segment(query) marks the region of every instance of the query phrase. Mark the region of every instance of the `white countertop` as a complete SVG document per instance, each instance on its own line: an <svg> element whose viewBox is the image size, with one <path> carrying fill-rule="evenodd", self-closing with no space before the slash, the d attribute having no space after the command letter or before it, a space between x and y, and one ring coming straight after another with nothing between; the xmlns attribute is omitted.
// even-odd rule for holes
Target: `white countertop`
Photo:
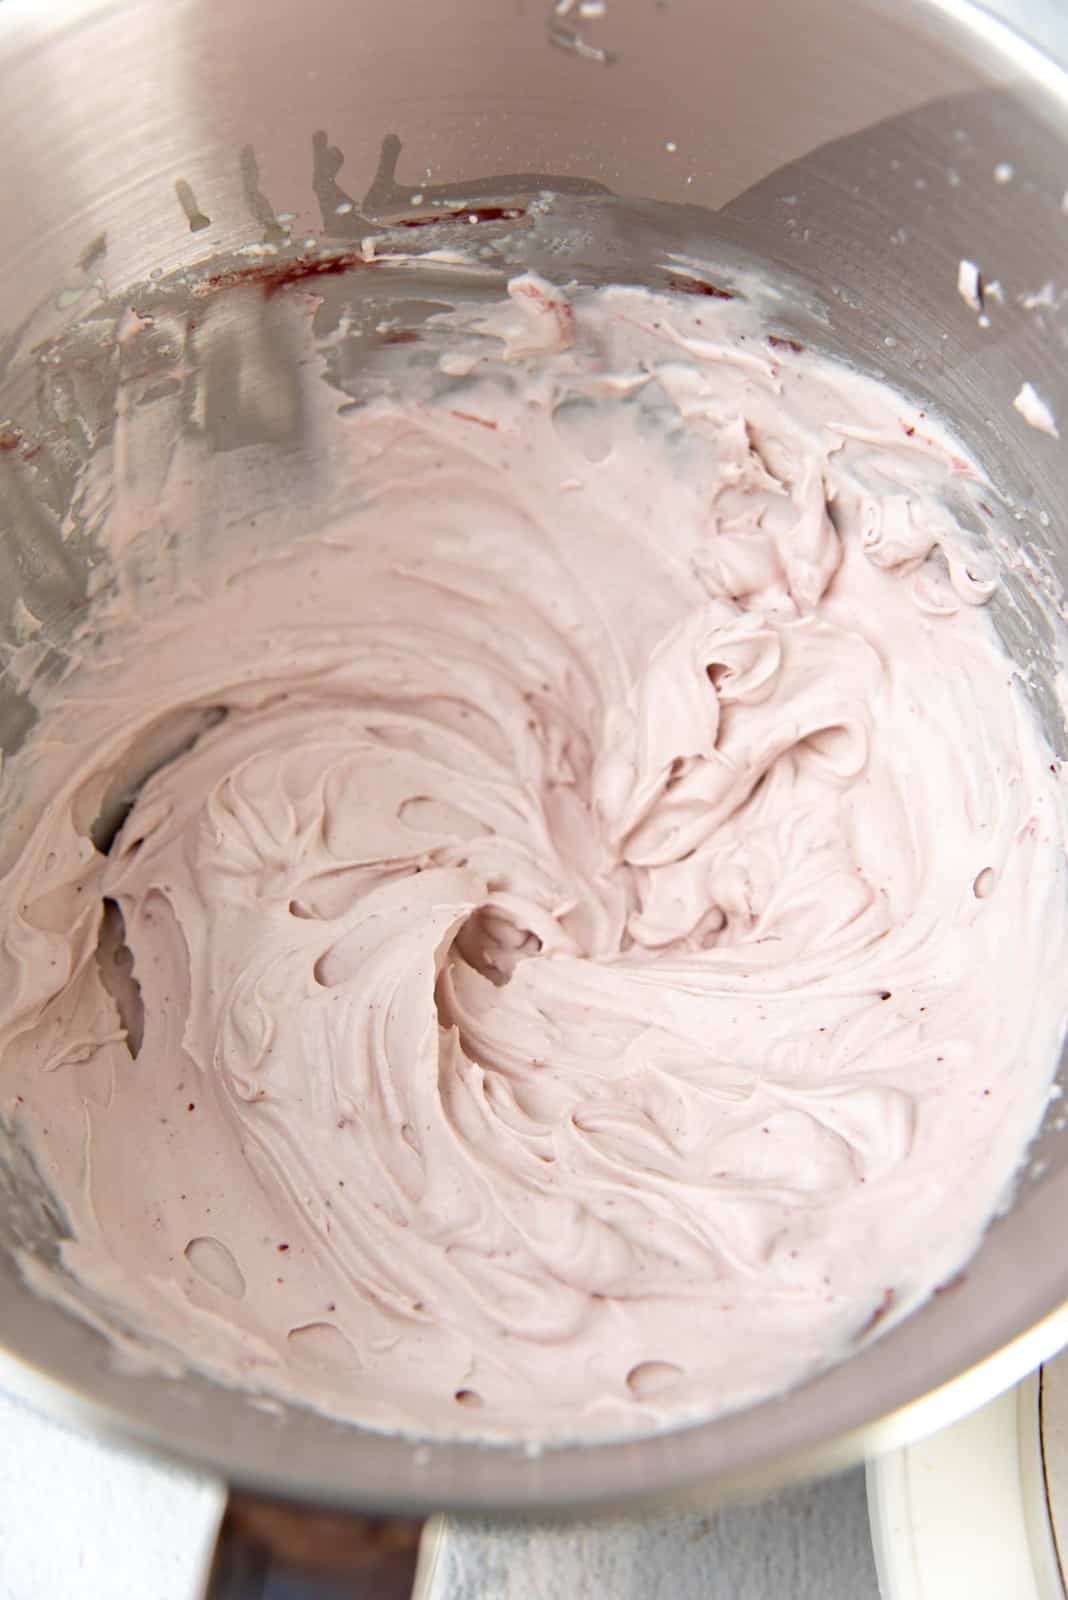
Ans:
<svg viewBox="0 0 1068 1600"><path fill-rule="evenodd" d="M565 1527L448 1527L434 1600L593 1600L824 1600L880 1600L869 1531L863 1471L859 1469L832 1480L795 1489L761 1505L731 1508L718 1513L596 1525L578 1524Z"/></svg>
<svg viewBox="0 0 1068 1600"><path fill-rule="evenodd" d="M211 1549L224 1494L212 1480L160 1466L77 1434L41 1417L0 1391L0 1600L194 1600L206 1555Z"/></svg>

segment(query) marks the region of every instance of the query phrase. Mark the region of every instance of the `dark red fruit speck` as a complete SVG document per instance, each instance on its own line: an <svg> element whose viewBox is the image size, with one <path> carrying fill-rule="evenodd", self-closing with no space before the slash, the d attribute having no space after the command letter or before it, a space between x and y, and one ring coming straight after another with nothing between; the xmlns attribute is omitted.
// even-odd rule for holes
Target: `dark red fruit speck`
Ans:
<svg viewBox="0 0 1068 1600"><path fill-rule="evenodd" d="M706 296L724 300L734 300L734 293L709 282L692 277L671 275L667 280L669 287L679 292L695 295Z"/></svg>
<svg viewBox="0 0 1068 1600"><path fill-rule="evenodd" d="M893 1304L895 1297L895 1291L891 1286L884 1289L880 1302L876 1307L868 1321L861 1332L862 1336L867 1335L884 1319Z"/></svg>
<svg viewBox="0 0 1068 1600"><path fill-rule="evenodd" d="M321 277L340 275L352 270L375 266L374 260L367 261L360 252L351 251L319 257L297 257L283 262L234 269L207 277L200 289L200 293L221 291L244 286L259 286L266 300L287 287Z"/></svg>
<svg viewBox="0 0 1068 1600"><path fill-rule="evenodd" d="M471 225L504 221L514 221L522 219L526 214L526 207L474 206L464 206L441 212L395 219L386 225L407 228L421 228L458 220Z"/></svg>
<svg viewBox="0 0 1068 1600"><path fill-rule="evenodd" d="M42 447L40 443L31 444L27 443L23 431L13 424L0 425L0 451L12 453L18 452L23 460L29 462L33 460L40 454Z"/></svg>
<svg viewBox="0 0 1068 1600"><path fill-rule="evenodd" d="M496 430L498 425L495 420L487 419L465 411L453 410L450 414L457 419L477 424L489 430Z"/></svg>
<svg viewBox="0 0 1068 1600"><path fill-rule="evenodd" d="M377 264L374 258L368 260L358 250L313 257L300 256L283 261L233 269L206 277L199 289L202 294L252 285L260 286L265 299L270 299L283 289L322 277L341 275L351 270L371 268ZM420 228L452 222L473 224L520 220L526 213L525 207L482 206L452 208L446 212L394 219L385 226L401 228ZM409 342L418 335L402 332L400 336L386 336L386 342ZM0 447L15 448L15 444L3 446L0 434Z"/></svg>

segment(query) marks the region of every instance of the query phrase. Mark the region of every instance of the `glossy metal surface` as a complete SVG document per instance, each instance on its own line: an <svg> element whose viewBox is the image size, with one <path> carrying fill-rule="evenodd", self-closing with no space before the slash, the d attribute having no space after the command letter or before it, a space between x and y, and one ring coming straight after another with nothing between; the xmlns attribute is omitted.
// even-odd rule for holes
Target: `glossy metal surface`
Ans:
<svg viewBox="0 0 1068 1600"><path fill-rule="evenodd" d="M0 186L5 222L0 289L0 650L12 634L16 596L28 598L60 651L87 576L59 535L81 463L108 429L116 391L106 363L63 361L86 337L45 345L101 309L162 293L175 271L260 241L293 255L307 234L326 246L351 245L386 219L457 199L483 206L557 189L568 197L518 247L556 276L638 276L673 250L727 266L753 252L777 265L792 288L783 319L830 350L852 354L953 414L977 452L993 462L1039 570L1068 578L1068 462L1061 446L1027 428L1010 403L1026 378L1068 424L1068 324L1057 299L1068 278L1068 88L1058 69L964 4L849 0L610 0L604 19L551 18L548 0L308 1L301 5L197 0L6 0L0 11ZM6 1247L17 1241L49 1256L57 1230L0 1134L0 1379L54 1410L280 1495L375 1509L562 1507L689 1493L707 1499L754 1489L939 1425L1016 1379L1068 1338L1068 1154L1055 1106L1028 1180L962 1279L915 1316L816 1381L752 1411L649 1440L541 1453L382 1438L221 1389L202 1378L140 1375L114 1362L107 1341L27 1289ZM985 329L956 293L961 255L1001 281L1007 298ZM27 708L0 671L0 743L18 744ZM1062 752L1068 747L1056 698L1041 691L1036 694ZM656 201L659 209L581 197L605 192ZM1008 639L1023 639L1011 607L1001 619ZM1052 280L1052 305L1022 305ZM486 245L504 266L511 244Z"/></svg>
<svg viewBox="0 0 1068 1600"><path fill-rule="evenodd" d="M348 1513L314 1511L304 1507L233 1494L227 1507L202 1600L267 1600L281 1592L348 1600L430 1600L442 1528L440 1516L427 1524L401 1519L374 1519Z"/></svg>

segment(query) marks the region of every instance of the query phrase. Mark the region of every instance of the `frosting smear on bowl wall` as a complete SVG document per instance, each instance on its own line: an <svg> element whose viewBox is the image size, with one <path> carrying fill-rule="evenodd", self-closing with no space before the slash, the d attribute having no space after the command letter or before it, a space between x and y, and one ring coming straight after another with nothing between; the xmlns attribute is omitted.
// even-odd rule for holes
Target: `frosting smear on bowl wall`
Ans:
<svg viewBox="0 0 1068 1600"><path fill-rule="evenodd" d="M413 340L396 381L331 424L352 490L344 512L266 555L236 542L164 604L86 631L80 667L44 693L38 726L5 772L5 872L0 884L0 1100L65 1210L65 1288L142 1338L222 1377L381 1428L502 1438L597 1438L708 1415L779 1392L839 1358L955 1275L1001 1203L1043 1112L1064 1032L1068 918L1060 778L989 616L997 574L970 537L988 486L964 450L896 393L777 334L740 301L616 288L565 293L528 273L501 300L441 316L447 351Z"/></svg>

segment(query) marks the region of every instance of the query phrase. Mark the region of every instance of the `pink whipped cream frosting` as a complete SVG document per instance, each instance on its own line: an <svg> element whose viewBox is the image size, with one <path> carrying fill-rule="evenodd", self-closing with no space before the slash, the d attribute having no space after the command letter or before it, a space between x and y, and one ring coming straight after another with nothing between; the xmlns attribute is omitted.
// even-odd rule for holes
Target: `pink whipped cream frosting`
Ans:
<svg viewBox="0 0 1068 1600"><path fill-rule="evenodd" d="M351 489L346 512L255 560L230 553L161 604L87 637L80 669L42 697L40 726L5 771L5 874L0 881L0 1101L58 1195L69 1223L65 1290L146 1343L224 1378L376 1426L433 1435L595 1438L725 1410L779 1391L832 1362L950 1278L979 1242L1041 1117L1064 1029L1068 948L1062 799L1049 757L982 603L991 593L961 528L985 490L963 451L890 389L774 337L741 304L612 288L568 297L527 275L503 304L451 315L448 355L329 427ZM181 746L148 777L108 852L89 836L119 778Z"/></svg>

